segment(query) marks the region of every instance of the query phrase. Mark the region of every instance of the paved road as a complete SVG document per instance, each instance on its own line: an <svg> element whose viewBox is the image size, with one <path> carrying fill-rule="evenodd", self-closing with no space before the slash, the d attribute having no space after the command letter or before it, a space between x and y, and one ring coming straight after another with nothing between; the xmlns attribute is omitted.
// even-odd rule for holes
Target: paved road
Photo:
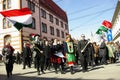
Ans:
<svg viewBox="0 0 120 80"><path fill-rule="evenodd" d="M84 72L86 73L81 72L81 68L82 67L78 66L74 68L76 71L76 73L72 75L70 74L69 69L67 69L67 73L65 74L61 74L60 72L57 74L55 74L54 70L50 69L52 70L50 72L49 70L45 71L46 74L37 75L36 69L32 68L34 67L30 68L26 68L25 70L22 69L22 65L20 65L14 64L14 66L13 75L8 79L7 79L5 69L5 67L3 63L0 63L0 80L116 80L120 80L120 62L118 62L114 64L103 65L94 67L91 71L91 69L89 69L89 72Z"/></svg>

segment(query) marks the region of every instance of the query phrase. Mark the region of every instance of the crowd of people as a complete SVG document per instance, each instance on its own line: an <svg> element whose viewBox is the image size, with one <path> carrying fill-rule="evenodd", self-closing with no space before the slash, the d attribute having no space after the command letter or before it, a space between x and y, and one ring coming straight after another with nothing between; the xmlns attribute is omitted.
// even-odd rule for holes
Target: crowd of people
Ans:
<svg viewBox="0 0 120 80"><path fill-rule="evenodd" d="M14 49L10 44L10 42L7 43L4 47L2 51L2 53L4 57L4 60L3 58L6 68L7 76L8 78L11 74L12 76L13 65L15 61L18 65L19 64L23 63L23 69L27 69L26 68L27 65L30 69L33 62L34 65L34 68L36 68L37 72L38 75L45 74L45 70L50 70L52 67L57 75L59 70L62 73L60 74L65 74L66 72L66 68L67 66L70 70L70 73L73 74L75 73L74 66L77 65L81 65L82 69L82 72L88 72L88 66L91 66L91 68L94 68L94 66L102 65L106 65L111 63L115 63L119 58L120 52L120 43L118 42L105 42L104 40L99 44L95 42L91 42L90 40L86 40L84 34L81 35L81 39L76 45L74 42L71 37L71 35L67 35L66 37L66 41L64 42L54 39L53 41L43 40L42 38L41 40L39 35L35 35L34 38L36 38L32 41L32 45L29 46L27 43L24 43L23 49L21 53L17 52L16 55L16 59L13 57L14 53Z"/></svg>

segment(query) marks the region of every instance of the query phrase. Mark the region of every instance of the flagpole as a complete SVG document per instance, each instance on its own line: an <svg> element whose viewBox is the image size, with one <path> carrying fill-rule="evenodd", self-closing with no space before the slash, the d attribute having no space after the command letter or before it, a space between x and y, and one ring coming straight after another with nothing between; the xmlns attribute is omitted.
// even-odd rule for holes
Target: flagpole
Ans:
<svg viewBox="0 0 120 80"><path fill-rule="evenodd" d="M91 36L91 40L93 44L93 38L94 38L96 34L95 32L93 36Z"/></svg>

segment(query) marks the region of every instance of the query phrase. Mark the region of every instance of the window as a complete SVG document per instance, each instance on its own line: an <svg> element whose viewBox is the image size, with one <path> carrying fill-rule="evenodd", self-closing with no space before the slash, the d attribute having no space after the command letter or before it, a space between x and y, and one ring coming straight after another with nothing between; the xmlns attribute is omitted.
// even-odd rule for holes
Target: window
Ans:
<svg viewBox="0 0 120 80"><path fill-rule="evenodd" d="M8 9L11 8L11 0L7 0L7 7Z"/></svg>
<svg viewBox="0 0 120 80"><path fill-rule="evenodd" d="M60 37L60 33L59 29L56 29L57 37Z"/></svg>
<svg viewBox="0 0 120 80"><path fill-rule="evenodd" d="M4 18L3 21L3 29L10 28L12 27L12 24L5 19L7 18Z"/></svg>
<svg viewBox="0 0 120 80"><path fill-rule="evenodd" d="M44 23L42 23L42 32L47 33L47 25Z"/></svg>
<svg viewBox="0 0 120 80"><path fill-rule="evenodd" d="M30 10L31 6L31 2L28 0L28 7Z"/></svg>
<svg viewBox="0 0 120 80"><path fill-rule="evenodd" d="M8 28L11 28L12 26L12 25L8 20L7 23Z"/></svg>
<svg viewBox="0 0 120 80"><path fill-rule="evenodd" d="M61 20L61 26L63 29L63 22Z"/></svg>
<svg viewBox="0 0 120 80"><path fill-rule="evenodd" d="M31 9L34 13L35 11L35 5L32 1L31 3Z"/></svg>
<svg viewBox="0 0 120 80"><path fill-rule="evenodd" d="M62 38L64 38L64 33L65 32L61 31Z"/></svg>
<svg viewBox="0 0 120 80"><path fill-rule="evenodd" d="M4 0L3 3L3 10L7 9L6 8L6 0Z"/></svg>
<svg viewBox="0 0 120 80"><path fill-rule="evenodd" d="M54 29L51 25L50 27L50 34L53 35L54 35Z"/></svg>
<svg viewBox="0 0 120 80"><path fill-rule="evenodd" d="M56 25L60 26L59 25L59 21L56 17Z"/></svg>
<svg viewBox="0 0 120 80"><path fill-rule="evenodd" d="M46 11L42 9L41 10L41 16L46 19Z"/></svg>
<svg viewBox="0 0 120 80"><path fill-rule="evenodd" d="M11 0L3 0L3 10L10 9L11 7Z"/></svg>
<svg viewBox="0 0 120 80"><path fill-rule="evenodd" d="M31 11L35 12L35 4L32 2L28 0L28 7Z"/></svg>
<svg viewBox="0 0 120 80"><path fill-rule="evenodd" d="M36 24L35 26L36 23L35 18L32 18L32 29L35 29Z"/></svg>
<svg viewBox="0 0 120 80"><path fill-rule="evenodd" d="M7 22L5 17L3 20L3 29L6 29L7 27Z"/></svg>
<svg viewBox="0 0 120 80"><path fill-rule="evenodd" d="M4 44L5 46L6 42L11 42L11 36L10 35L6 35L4 38Z"/></svg>
<svg viewBox="0 0 120 80"><path fill-rule="evenodd" d="M68 29L68 27L66 23L65 25L65 29Z"/></svg>
<svg viewBox="0 0 120 80"><path fill-rule="evenodd" d="M53 17L50 13L49 16L50 22L54 23L53 22Z"/></svg>

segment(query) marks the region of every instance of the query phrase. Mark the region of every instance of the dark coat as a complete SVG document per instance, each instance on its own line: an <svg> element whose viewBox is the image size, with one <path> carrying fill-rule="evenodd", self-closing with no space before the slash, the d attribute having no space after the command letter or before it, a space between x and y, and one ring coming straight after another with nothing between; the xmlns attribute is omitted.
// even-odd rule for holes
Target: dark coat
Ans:
<svg viewBox="0 0 120 80"><path fill-rule="evenodd" d="M84 54L84 56L88 56L89 55L89 51L88 53L89 50L89 46L88 45L82 54L81 51L84 47L85 47L88 42L87 40L80 40L78 43L78 52L80 57L82 57Z"/></svg>
<svg viewBox="0 0 120 80"><path fill-rule="evenodd" d="M94 52L95 54L94 48L92 43L89 43L88 47L89 46L88 48L89 52L89 61L93 61L94 59Z"/></svg>
<svg viewBox="0 0 120 80"><path fill-rule="evenodd" d="M44 46L42 41L36 41L34 42L35 46L33 47L33 51L37 52L36 53L36 54L33 53L35 58L39 58L45 55L44 54L43 51L44 53Z"/></svg>
<svg viewBox="0 0 120 80"><path fill-rule="evenodd" d="M31 51L31 49L27 46L23 48L22 55L23 58L27 58L32 56Z"/></svg>
<svg viewBox="0 0 120 80"><path fill-rule="evenodd" d="M44 50L45 58L50 58L51 50L50 46L48 45L49 46L45 46Z"/></svg>
<svg viewBox="0 0 120 80"><path fill-rule="evenodd" d="M4 57L4 62L8 64L13 64L14 62L14 61L13 55L14 49L12 46L8 45L7 45L3 48L2 53Z"/></svg>
<svg viewBox="0 0 120 80"><path fill-rule="evenodd" d="M54 54L59 51L59 45L58 44L56 45L52 45L51 48L52 54Z"/></svg>
<svg viewBox="0 0 120 80"><path fill-rule="evenodd" d="M102 42L99 49L99 57L102 57L107 55L107 48L105 43L103 42Z"/></svg>

